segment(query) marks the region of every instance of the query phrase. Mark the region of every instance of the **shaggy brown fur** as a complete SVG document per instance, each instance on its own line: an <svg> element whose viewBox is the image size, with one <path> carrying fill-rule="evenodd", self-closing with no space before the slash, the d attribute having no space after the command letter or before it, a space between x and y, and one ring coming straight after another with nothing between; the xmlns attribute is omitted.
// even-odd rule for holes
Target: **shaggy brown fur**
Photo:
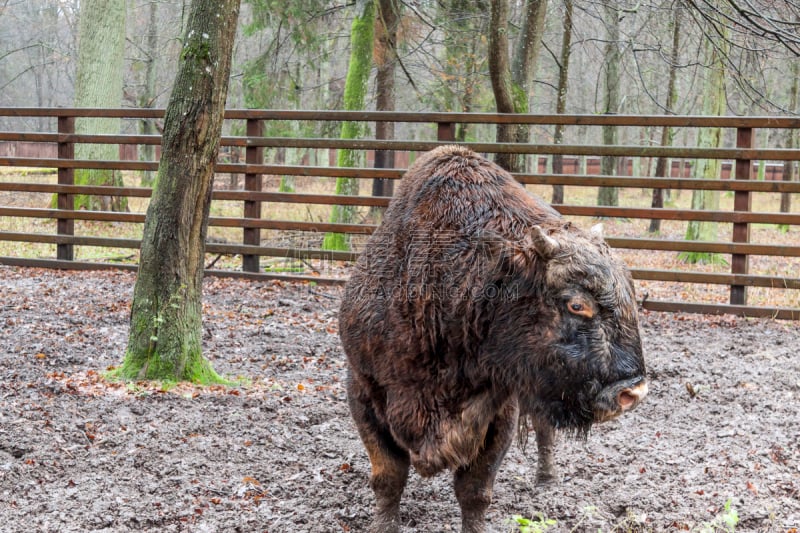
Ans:
<svg viewBox="0 0 800 533"><path fill-rule="evenodd" d="M539 448L541 481L550 478L554 427L586 432L592 423L609 419L634 406L646 393L645 370L639 337L636 305L630 275L599 236L581 231L541 200L527 193L506 171L465 148L449 146L425 154L407 172L380 226L367 245L349 282L340 312L340 333L349 363L348 397L353 416L372 463L371 483L378 502L374 531L397 531L399 503L410 463L425 477L446 469L453 471L464 531L481 531L495 475L516 430L520 413L533 417Z"/></svg>

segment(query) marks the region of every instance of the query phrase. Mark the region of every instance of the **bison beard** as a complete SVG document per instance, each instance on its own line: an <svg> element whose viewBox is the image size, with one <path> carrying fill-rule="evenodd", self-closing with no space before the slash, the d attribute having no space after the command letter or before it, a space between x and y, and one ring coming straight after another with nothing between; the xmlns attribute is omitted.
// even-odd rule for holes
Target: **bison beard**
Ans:
<svg viewBox="0 0 800 533"><path fill-rule="evenodd" d="M592 424L608 420L636 406L647 393L635 298L629 272L612 254L600 236L577 229L543 201L528 194L505 170L464 148L449 146L425 154L408 170L379 227L366 246L347 285L340 312L340 335L349 362L348 403L372 466L370 484L378 500L372 531L399 531L399 504L411 464L425 477L446 469L453 470L455 492L461 508L463 532L482 532L495 476L522 417L531 417L536 433L539 459L537 481L551 480L554 428L586 433Z"/></svg>

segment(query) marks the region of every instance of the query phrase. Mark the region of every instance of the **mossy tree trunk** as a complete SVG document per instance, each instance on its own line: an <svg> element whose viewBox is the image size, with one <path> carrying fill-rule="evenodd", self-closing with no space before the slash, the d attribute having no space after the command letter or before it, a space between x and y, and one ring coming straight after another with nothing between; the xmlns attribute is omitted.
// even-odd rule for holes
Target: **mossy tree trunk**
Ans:
<svg viewBox="0 0 800 533"><path fill-rule="evenodd" d="M80 5L79 20L79 38L74 107L105 108L119 108L122 97L125 36L126 0L83 0ZM75 195L74 209L127 211L127 200L123 197L107 197L83 195ZM75 173L75 183L79 185L122 185L121 171L98 169L78 169ZM87 134L109 134L118 135L120 131L120 118L79 118L76 122L76 132ZM108 144L76 144L75 154L77 159L92 160L117 160L119 156L118 145Z"/></svg>
<svg viewBox="0 0 800 533"><path fill-rule="evenodd" d="M360 110L364 108L372 62L375 19L377 9L375 0L356 0L357 13L351 28L351 50L344 90L344 110ZM326 233L323 242L323 250L349 250L349 235L341 233ZM338 167L361 167L363 157L360 151L343 149L338 151L337 160ZM330 219L331 223L350 223L354 221L357 207L335 205L332 210ZM359 192L358 178L337 178L335 194L356 196ZM345 122L342 126L340 139L355 139L362 136L364 127L360 122Z"/></svg>
<svg viewBox="0 0 800 533"><path fill-rule="evenodd" d="M217 154L229 78L232 52L240 0L193 0L177 75L167 108L158 176L146 217L139 270L133 296L130 333L124 364L116 373L123 379L150 379L206 383L222 381L202 354L201 294L202 288L204 250L213 180L213 165Z"/></svg>
<svg viewBox="0 0 800 533"><path fill-rule="evenodd" d="M516 44L513 58L509 58L509 0L492 0L489 36L489 66L490 76L498 113L529 113L529 94L531 90L531 83L541 44L547 0L526 0L524 7L524 15L519 38ZM501 125L497 127L496 142L505 142L528 143L530 136L530 128L526 125ZM511 172L525 172L525 157L519 154L501 153L496 156L496 163Z"/></svg>
<svg viewBox="0 0 800 533"><path fill-rule="evenodd" d="M716 44L709 39L705 43L707 62L708 66L704 74L702 98L702 115L721 116L725 114L727 103L725 87L726 57L729 45L727 39L727 31L724 24L719 24L720 42ZM707 221L689 221L685 236L685 240L697 240L712 241L717 239L718 223ZM719 210L719 191L695 190L692 195L692 210ZM698 148L719 148L722 143L722 128L702 128L699 133ZM720 161L716 159L705 159L697 161L697 177L703 179L720 179ZM688 263L719 263L723 261L719 255L706 252L686 252L681 254L681 258Z"/></svg>

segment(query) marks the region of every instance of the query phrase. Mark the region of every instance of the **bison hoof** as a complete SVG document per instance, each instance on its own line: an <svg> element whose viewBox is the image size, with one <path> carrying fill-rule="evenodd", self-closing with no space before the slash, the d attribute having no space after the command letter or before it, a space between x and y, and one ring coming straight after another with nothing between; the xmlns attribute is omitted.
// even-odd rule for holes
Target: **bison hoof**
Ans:
<svg viewBox="0 0 800 533"><path fill-rule="evenodd" d="M546 470L539 470L536 475L535 482L536 486L546 486L556 484L558 480L558 477L554 470L550 469Z"/></svg>
<svg viewBox="0 0 800 533"><path fill-rule="evenodd" d="M368 533L400 533L401 531L400 525L398 521L393 519L389 520L375 519L369 527Z"/></svg>

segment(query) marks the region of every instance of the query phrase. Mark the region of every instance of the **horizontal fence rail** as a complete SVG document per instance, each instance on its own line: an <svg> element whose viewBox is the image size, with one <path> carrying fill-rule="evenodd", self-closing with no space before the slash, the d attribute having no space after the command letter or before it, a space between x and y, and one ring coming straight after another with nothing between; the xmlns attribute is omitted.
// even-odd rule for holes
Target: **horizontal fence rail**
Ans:
<svg viewBox="0 0 800 533"><path fill-rule="evenodd" d="M513 176L542 197L557 185L575 192L553 206L566 217L591 224L597 219L609 219L606 241L629 263L645 309L800 319L800 186L792 171L800 159L800 150L783 148L781 141L755 148L755 133L800 129L800 117L739 117L580 115L512 115L506 114L243 110L226 110L226 126L218 158L207 245L207 273L220 276L342 283L365 238L376 229L381 210L390 203L390 193L374 196L369 189L375 179L388 184L399 180L414 155L443 144L464 144L483 154L513 153L526 155L529 169ZM129 121L163 120L164 109L0 108L0 117L23 120L44 117L52 119L52 131L25 131L24 126L0 132L0 167L11 167L0 179L0 246L0 264L77 269L121 268L135 269L150 188L135 184L142 173L158 171L157 159L141 160L125 155L160 148L160 135L82 133L75 130L75 118L114 117ZM564 144L491 142L496 124L530 124L543 138L554 125L590 130L610 126L638 133L620 137L637 140L611 146L592 141ZM394 122L410 134L394 139L367 138L348 140L316 135L275 136L269 126L276 121L310 125L306 131L332 131L321 124ZM728 141L724 147L659 146L641 132L659 131L665 125L685 132L710 127L724 128ZM695 191L714 191L733 201L720 208L695 210L677 205L651 208L648 194L656 190L687 197ZM135 206L124 212L74 209L74 198L79 195L126 198ZM75 175L86 168L123 172L125 185L77 185ZM120 146L120 159L98 161L76 158L76 147L86 143ZM719 223L716 240L687 241L676 227L693 221ZM632 192L617 206L597 206L586 199L602 186ZM335 151L347 149L367 154L367 163L357 168L340 168L333 165ZM352 251L322 250L322 235L328 231L351 235ZM715 159L724 162L723 179L695 178L698 160ZM695 266L674 260L687 252L719 255L725 264ZM359 196L335 195L332 182L339 178L354 178L363 184ZM359 215L353 221L333 222L327 217L331 206L350 206ZM610 176L588 168L605 156L624 162ZM469 142L455 141L456 125L484 128ZM673 224L667 232L650 234L635 224L651 220ZM575 171L552 171L554 157L569 157ZM659 157L670 161L666 175L653 176L653 161ZM294 191L284 191L276 182L291 179L303 181ZM779 196L793 206L783 213L772 207ZM766 172L766 161L772 166L768 178L756 179L758 171ZM781 306L770 302L773 294L780 294ZM107 250L102 258L85 250ZM658 255L664 264L650 264L649 259ZM772 291L751 298L748 291ZM296 157L289 162L285 154L291 151ZM728 291L721 298L717 286ZM751 237L757 229L760 243Z"/></svg>

